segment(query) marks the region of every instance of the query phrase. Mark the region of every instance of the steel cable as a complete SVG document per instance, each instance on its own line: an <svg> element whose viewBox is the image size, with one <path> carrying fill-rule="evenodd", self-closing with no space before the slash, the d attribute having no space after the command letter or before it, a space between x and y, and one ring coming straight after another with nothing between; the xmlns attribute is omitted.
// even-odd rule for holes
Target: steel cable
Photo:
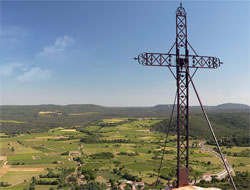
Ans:
<svg viewBox="0 0 250 190"><path fill-rule="evenodd" d="M177 97L177 90L175 95L174 102L172 109L170 118L168 126L165 140L164 145L164 146L161 159L160 164L158 171L157 179L155 185L155 190L157 185L158 185L160 173L161 172L162 164L163 162L166 149L166 145L168 140L168 136L169 134L172 121L174 111L175 107L175 105Z"/></svg>
<svg viewBox="0 0 250 190"><path fill-rule="evenodd" d="M214 140L216 143L217 147L219 151L220 156L226 169L229 176L231 182L235 190L237 190L237 189L234 182L230 172L225 161L221 150L218 142L214 132L211 124L209 120L207 115L200 98L193 81L191 77L188 69L186 63L184 63L184 64L186 68L187 73L190 79L190 81L192 85L198 100L201 107L203 113L208 125L211 132L213 136Z"/></svg>

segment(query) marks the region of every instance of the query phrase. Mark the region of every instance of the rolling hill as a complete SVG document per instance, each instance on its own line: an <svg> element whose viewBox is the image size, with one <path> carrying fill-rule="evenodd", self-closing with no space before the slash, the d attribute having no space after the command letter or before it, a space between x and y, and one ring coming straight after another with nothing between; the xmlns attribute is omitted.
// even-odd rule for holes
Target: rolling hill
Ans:
<svg viewBox="0 0 250 190"><path fill-rule="evenodd" d="M72 127L77 125L84 126L91 122L99 121L106 118L127 117L157 117L164 118L170 115L172 109L172 105L158 105L151 107L107 107L91 104L87 104L57 105L48 104L48 105L9 105L0 106L1 116L1 124L0 131L9 134L45 131L51 128L62 126ZM217 129L223 129L223 122L227 122L231 118L237 119L239 115L245 118L244 123L249 117L250 108L248 105L240 104L230 104L223 104L216 106L205 106L207 112L212 114L212 118L224 113L228 119L224 119L218 116L216 120L223 119L219 124L222 126ZM196 114L200 114L201 110L199 106L190 106L190 113L195 115L190 116L196 118L196 123L202 122Z"/></svg>

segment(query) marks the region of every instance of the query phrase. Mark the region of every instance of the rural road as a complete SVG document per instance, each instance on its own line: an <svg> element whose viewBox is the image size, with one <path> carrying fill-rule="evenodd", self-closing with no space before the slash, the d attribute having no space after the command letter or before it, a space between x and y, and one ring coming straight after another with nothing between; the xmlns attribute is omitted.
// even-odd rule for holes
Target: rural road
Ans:
<svg viewBox="0 0 250 190"><path fill-rule="evenodd" d="M217 179L221 180L222 179L226 177L227 175L227 171L225 168L224 170L220 172L215 174L211 174L205 175L204 174L203 179L207 181L211 181L212 177L213 176L217 176ZM205 142L201 142L202 143L199 143L200 148L201 146L201 150L207 151L212 153L218 157L222 163L223 163L222 159L219 153L218 153L212 149L208 148L204 146ZM230 170L228 171L233 172L234 175L234 172L232 168L228 162L226 158L224 158L226 165L226 167ZM223 166L224 168L224 163Z"/></svg>

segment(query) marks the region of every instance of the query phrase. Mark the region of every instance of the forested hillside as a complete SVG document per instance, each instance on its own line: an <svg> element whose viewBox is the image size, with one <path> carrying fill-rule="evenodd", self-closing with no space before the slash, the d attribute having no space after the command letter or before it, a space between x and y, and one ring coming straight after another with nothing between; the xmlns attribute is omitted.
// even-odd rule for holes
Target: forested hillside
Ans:
<svg viewBox="0 0 250 190"><path fill-rule="evenodd" d="M9 134L40 132L45 131L51 128L63 126L71 127L76 126L84 126L91 122L99 121L106 118L127 117L134 117L138 118L143 117L157 117L164 118L170 115L172 107L172 105L159 105L152 107L106 107L89 104L84 105L68 105L64 106L58 105L10 106L0 106L1 126L0 131ZM236 132L244 133L246 126L249 126L249 106L240 104L224 104L217 106L206 106L206 110L210 114L212 121L216 121L216 130L220 132L233 132L235 127L240 130ZM202 127L197 130L195 129L199 126L205 126L205 121L198 115L202 112L198 106L191 106L190 109L191 117L191 126L194 125L194 128L190 127L191 133L196 133L200 135L207 135L207 127ZM239 121L241 117L243 121Z"/></svg>
<svg viewBox="0 0 250 190"><path fill-rule="evenodd" d="M214 113L209 113L208 116L210 120L217 137L220 139L220 143L226 145L249 146L249 136L250 116L249 112L227 113L216 112ZM189 122L190 136L192 137L201 139L202 138L208 140L208 143L213 144L212 136L208 126L204 117L202 114L191 114ZM157 123L151 127L151 130L162 132L166 132L167 128L169 124L169 117ZM172 124L170 128L170 134L176 134L176 117L174 117Z"/></svg>

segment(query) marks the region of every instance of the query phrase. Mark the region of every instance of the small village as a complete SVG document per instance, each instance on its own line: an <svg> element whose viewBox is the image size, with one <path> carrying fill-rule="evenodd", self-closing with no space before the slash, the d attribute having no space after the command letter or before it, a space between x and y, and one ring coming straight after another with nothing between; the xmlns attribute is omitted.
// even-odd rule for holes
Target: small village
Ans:
<svg viewBox="0 0 250 190"><path fill-rule="evenodd" d="M108 189L106 190L112 190L113 188L113 186L115 186L121 190L131 190L144 189L145 185L144 182L137 182L131 181L124 179L120 179L122 180L119 180L113 184L109 183L107 183ZM79 179L78 181L78 185L84 185L88 183L88 181L83 180Z"/></svg>

